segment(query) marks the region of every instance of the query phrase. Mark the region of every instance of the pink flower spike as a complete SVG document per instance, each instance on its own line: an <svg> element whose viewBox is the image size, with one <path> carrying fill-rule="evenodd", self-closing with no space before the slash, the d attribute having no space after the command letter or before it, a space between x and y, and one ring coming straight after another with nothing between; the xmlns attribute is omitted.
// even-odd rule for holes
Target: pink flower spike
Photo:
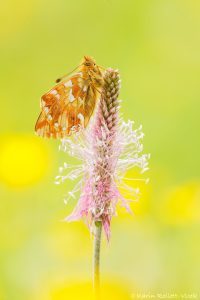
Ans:
<svg viewBox="0 0 200 300"><path fill-rule="evenodd" d="M68 199L76 197L75 194L80 190L80 198L72 214L65 219L67 221L74 221L82 218L86 220L89 227L93 233L94 224L98 222L102 223L107 240L110 240L110 225L112 217L116 215L116 204L120 201L125 208L130 212L129 201L123 198L119 191L121 185L135 200L138 196L138 190L128 186L123 183L124 176L127 170L133 167L139 167L144 172L147 168L149 155L141 154L143 148L141 142L143 137L142 128L133 130L133 122L128 121L128 123L122 122L119 118L119 102L118 98L120 87L120 79L118 71L108 69L104 75L104 84L94 120L87 130L81 133L77 133L74 137L62 140L61 149L77 158L82 162L78 166L74 165L64 164L62 174L65 170L69 170L66 175L57 176L56 183L62 182L68 178L73 180L81 177L80 181L70 193Z"/></svg>

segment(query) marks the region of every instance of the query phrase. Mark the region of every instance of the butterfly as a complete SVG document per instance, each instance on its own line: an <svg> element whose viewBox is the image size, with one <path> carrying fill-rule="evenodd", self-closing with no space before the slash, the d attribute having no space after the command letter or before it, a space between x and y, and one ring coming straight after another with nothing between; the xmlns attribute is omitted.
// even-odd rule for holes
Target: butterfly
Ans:
<svg viewBox="0 0 200 300"><path fill-rule="evenodd" d="M62 138L71 135L72 133L80 131L81 128L86 128L95 109L98 98L104 83L102 67L98 66L93 58L84 55L81 65L74 70L79 69L70 78L67 74L56 80L57 84L50 90L41 97L40 108L41 106L41 112L35 126L35 131L37 135L44 137Z"/></svg>

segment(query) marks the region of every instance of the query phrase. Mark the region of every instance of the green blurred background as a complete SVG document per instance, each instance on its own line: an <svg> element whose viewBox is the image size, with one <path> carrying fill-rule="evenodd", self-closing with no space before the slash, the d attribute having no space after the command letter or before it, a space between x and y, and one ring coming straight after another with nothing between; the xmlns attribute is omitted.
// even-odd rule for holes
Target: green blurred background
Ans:
<svg viewBox="0 0 200 300"><path fill-rule="evenodd" d="M1 238L0 255L0 300L41 300L90 299L92 240L87 228L82 222L70 223L59 222L74 208L75 201L71 201L66 207L63 203L63 198L73 185L69 182L59 186L54 185L54 178L58 173L59 166L65 161L71 161L65 154L58 151L59 141L43 140L34 135L34 125L39 112L39 100L41 95L52 87L56 78L77 66L84 54L94 56L98 64L119 69L122 79L121 97L124 120L134 119L137 128L142 123L145 136L144 141L145 153L151 153L150 170L144 175L150 178L150 182L147 186L141 185L142 195L140 201L132 206L135 216L130 216L120 208L118 217L113 219L111 241L108 246L103 238L101 266L104 299L137 299L137 292L158 293L199 293L200 263L200 245L199 241L200 227L200 144L199 140L200 122L200 2L196 0L105 0L98 1L80 0L75 1L61 0L54 1L40 0L1 0L0 17L0 56L1 86L0 90L1 108L0 126L1 130L0 149L0 234Z"/></svg>

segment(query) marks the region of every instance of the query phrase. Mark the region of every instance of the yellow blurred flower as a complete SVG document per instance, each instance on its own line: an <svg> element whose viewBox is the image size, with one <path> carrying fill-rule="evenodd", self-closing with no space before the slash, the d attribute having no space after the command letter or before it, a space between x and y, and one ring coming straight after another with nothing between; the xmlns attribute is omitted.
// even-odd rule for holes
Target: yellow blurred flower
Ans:
<svg viewBox="0 0 200 300"><path fill-rule="evenodd" d="M182 186L176 187L167 192L164 202L162 205L160 215L162 219L166 222L170 224L178 225L182 225L188 223L195 223L200 221L200 183L196 182L189 182Z"/></svg>
<svg viewBox="0 0 200 300"><path fill-rule="evenodd" d="M36 182L42 178L45 174L48 168L49 162L50 162L48 150L45 146L43 141L35 137L21 135L23 136L9 136L1 139L0 146L0 180L8 185L18 187L30 185Z"/></svg>
<svg viewBox="0 0 200 300"><path fill-rule="evenodd" d="M68 299L79 300L94 300L94 296L93 291L92 284L88 282L82 283L78 283L66 284L66 286L61 287L50 293L50 299L53 300L64 300ZM119 300L130 300L131 298L131 293L128 292L125 287L124 287L119 283L114 283L109 281L102 284L101 294L101 298L104 300L108 300L112 299Z"/></svg>

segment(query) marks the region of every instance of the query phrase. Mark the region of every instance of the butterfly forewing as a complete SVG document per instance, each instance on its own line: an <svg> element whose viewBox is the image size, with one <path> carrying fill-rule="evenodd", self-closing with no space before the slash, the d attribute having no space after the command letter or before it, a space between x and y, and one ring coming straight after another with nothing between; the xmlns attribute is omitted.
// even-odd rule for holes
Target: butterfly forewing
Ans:
<svg viewBox="0 0 200 300"><path fill-rule="evenodd" d="M41 112L39 117L36 123L35 129L36 133L40 136L47 137L62 138L70 135L74 132L78 131L82 128L86 127L93 113L95 106L97 98L97 89L95 88L95 84L92 79L95 79L94 74L91 76L90 70L86 67L82 67L79 72L76 73L72 76L66 80L58 84L52 89L42 96L41 101ZM99 70L98 79L101 74Z"/></svg>
<svg viewBox="0 0 200 300"><path fill-rule="evenodd" d="M87 98L92 96L88 93L89 87L89 82L83 78L81 73L77 73L66 81L59 84L42 96L41 101L41 107L42 111L37 121L35 129L38 135L45 137L50 137L61 138L65 136L70 135L72 132L80 130L81 127L85 127L85 115L88 118L86 110L88 109Z"/></svg>

